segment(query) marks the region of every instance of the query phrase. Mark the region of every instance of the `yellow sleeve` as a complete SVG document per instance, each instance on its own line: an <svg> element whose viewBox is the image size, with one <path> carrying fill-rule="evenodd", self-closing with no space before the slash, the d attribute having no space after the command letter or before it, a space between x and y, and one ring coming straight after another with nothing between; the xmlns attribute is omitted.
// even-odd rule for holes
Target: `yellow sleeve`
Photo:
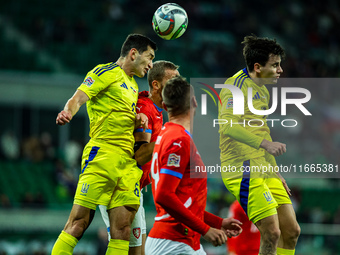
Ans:
<svg viewBox="0 0 340 255"><path fill-rule="evenodd" d="M222 89L225 90L221 92L221 96L222 104L219 114L219 119L227 120L227 124L220 125L219 133L226 135L235 140L250 146L258 150L263 139L263 138L251 133L245 128L239 124L231 125L231 123L241 123L244 119L244 115L233 115L233 100L232 93L226 89ZM242 87L243 94L245 94L244 90L247 91L244 85L244 88ZM245 102L248 100L245 96Z"/></svg>
<svg viewBox="0 0 340 255"><path fill-rule="evenodd" d="M83 82L78 88L78 90L85 92L90 99L95 96L100 92L105 89L111 84L115 82L117 79L117 74L116 73L112 74L108 72L105 73L99 77L99 76L91 71L86 75L86 76Z"/></svg>
<svg viewBox="0 0 340 255"><path fill-rule="evenodd" d="M237 124L232 126L229 124L229 128L228 126L223 133L228 136L237 141L241 142L250 146L256 149L260 149L260 145L263 140L263 138L253 134L247 130L242 126Z"/></svg>

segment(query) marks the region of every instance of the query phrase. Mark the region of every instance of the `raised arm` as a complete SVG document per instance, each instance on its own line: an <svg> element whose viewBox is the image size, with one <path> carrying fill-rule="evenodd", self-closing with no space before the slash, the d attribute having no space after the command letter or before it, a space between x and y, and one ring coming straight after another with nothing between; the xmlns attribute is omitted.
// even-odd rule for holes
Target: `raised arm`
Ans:
<svg viewBox="0 0 340 255"><path fill-rule="evenodd" d="M56 124L59 125L64 125L70 122L73 116L77 113L79 109L85 102L89 100L89 98L86 93L80 90L77 90L74 94L67 102L65 105L64 109L59 113L56 119Z"/></svg>

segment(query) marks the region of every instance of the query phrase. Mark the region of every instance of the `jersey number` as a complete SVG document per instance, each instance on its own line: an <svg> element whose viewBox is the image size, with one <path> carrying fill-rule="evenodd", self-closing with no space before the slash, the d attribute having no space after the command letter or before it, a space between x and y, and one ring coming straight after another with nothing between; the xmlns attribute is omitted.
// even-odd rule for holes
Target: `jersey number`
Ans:
<svg viewBox="0 0 340 255"><path fill-rule="evenodd" d="M158 154L156 151L153 155L151 167L151 176L153 180L155 186L155 190L157 189L157 185L159 181L159 177L158 160Z"/></svg>
<svg viewBox="0 0 340 255"><path fill-rule="evenodd" d="M138 198L139 196L139 187L138 189L139 185L139 183L138 181L135 185L134 195L135 194Z"/></svg>

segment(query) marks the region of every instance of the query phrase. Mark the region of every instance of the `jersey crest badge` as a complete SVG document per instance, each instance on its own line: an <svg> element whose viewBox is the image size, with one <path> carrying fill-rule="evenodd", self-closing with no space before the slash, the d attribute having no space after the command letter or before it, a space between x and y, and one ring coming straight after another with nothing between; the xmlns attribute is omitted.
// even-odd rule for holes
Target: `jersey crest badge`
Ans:
<svg viewBox="0 0 340 255"><path fill-rule="evenodd" d="M141 233L141 229L138 227L139 228L134 228L133 230L133 234L136 239L139 239Z"/></svg>
<svg viewBox="0 0 340 255"><path fill-rule="evenodd" d="M173 153L171 153L168 158L167 166L172 166L179 167L180 165L180 155L177 155Z"/></svg>
<svg viewBox="0 0 340 255"><path fill-rule="evenodd" d="M83 82L83 84L87 85L85 86L91 87L91 85L96 81L94 80L90 77L87 77Z"/></svg>
<svg viewBox="0 0 340 255"><path fill-rule="evenodd" d="M233 108L233 98L228 98L226 109Z"/></svg>

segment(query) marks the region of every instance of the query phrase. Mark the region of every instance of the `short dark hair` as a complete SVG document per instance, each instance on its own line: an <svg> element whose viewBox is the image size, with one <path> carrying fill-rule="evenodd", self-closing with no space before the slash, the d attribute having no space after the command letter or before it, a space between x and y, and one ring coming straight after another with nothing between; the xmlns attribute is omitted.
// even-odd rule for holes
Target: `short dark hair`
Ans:
<svg viewBox="0 0 340 255"><path fill-rule="evenodd" d="M254 35L244 37L244 41L241 43L244 44L243 54L247 67L250 72L254 70L254 64L257 63L261 64L263 67L267 63L270 54L279 55L283 60L285 56L285 52L281 45L277 43L275 39L263 38L258 37Z"/></svg>
<svg viewBox="0 0 340 255"><path fill-rule="evenodd" d="M162 92L163 101L167 108L168 113L172 114L173 115L179 115L185 113L190 110L190 102L191 90L193 91L192 87L183 76L177 76L173 78L172 78L168 81L167 82Z"/></svg>
<svg viewBox="0 0 340 255"><path fill-rule="evenodd" d="M121 57L125 57L129 52L132 48L135 48L140 54L147 50L149 45L155 52L157 49L156 43L152 41L152 40L145 36L140 34L129 34L122 46L120 55Z"/></svg>
<svg viewBox="0 0 340 255"><path fill-rule="evenodd" d="M153 63L153 68L148 71L147 77L150 89L152 90L152 82L155 80L159 82L161 82L163 79L165 75L165 71L168 70L176 70L180 67L169 61L161 60L160 60Z"/></svg>

